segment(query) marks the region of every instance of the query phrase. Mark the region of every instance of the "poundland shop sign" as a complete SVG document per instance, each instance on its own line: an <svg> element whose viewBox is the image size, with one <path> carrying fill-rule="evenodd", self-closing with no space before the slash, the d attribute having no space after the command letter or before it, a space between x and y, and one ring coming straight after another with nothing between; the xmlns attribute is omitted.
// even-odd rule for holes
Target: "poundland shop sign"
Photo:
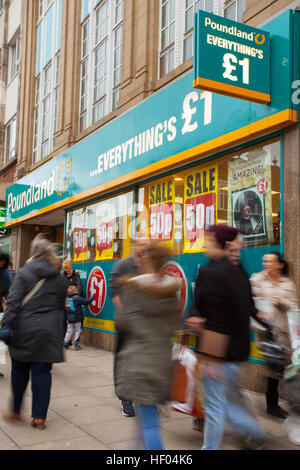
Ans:
<svg viewBox="0 0 300 470"><path fill-rule="evenodd" d="M194 43L195 47L194 60L194 87L207 90L256 102L266 103L270 102L270 35L267 31L263 31L216 15L210 14L200 10L195 15L195 34Z"/></svg>

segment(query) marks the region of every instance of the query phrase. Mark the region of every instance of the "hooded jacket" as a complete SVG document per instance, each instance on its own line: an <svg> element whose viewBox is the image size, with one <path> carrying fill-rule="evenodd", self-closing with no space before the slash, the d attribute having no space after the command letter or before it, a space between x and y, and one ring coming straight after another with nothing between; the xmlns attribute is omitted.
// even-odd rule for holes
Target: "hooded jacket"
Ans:
<svg viewBox="0 0 300 470"><path fill-rule="evenodd" d="M115 388L117 396L121 399L123 397L136 403L148 406L152 406L163 403L169 399L172 373L171 355L172 351L171 338L174 332L174 327L179 310L176 289L181 289L178 280L171 278L163 280L155 275L147 274L132 278L122 290L122 312L116 312L116 328L126 333L121 349L118 353L115 368ZM164 285L175 286L175 293L162 297L150 293L153 287L159 287ZM131 285L133 280L136 285Z"/></svg>
<svg viewBox="0 0 300 470"><path fill-rule="evenodd" d="M45 259L34 258L19 270L15 277L7 302L7 308L2 321L2 329L9 328L13 331L9 346L9 350L12 358L22 362L35 362L56 363L63 362L63 336L61 315L64 310L64 305L67 292L58 269ZM21 303L25 296L31 291L38 281L45 278L45 282L22 308Z"/></svg>

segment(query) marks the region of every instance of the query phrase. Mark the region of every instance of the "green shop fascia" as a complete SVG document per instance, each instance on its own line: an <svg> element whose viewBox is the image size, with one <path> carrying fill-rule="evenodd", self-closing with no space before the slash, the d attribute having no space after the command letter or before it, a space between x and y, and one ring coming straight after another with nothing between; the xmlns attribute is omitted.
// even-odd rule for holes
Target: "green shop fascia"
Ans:
<svg viewBox="0 0 300 470"><path fill-rule="evenodd" d="M6 227L10 228L48 214L65 208L64 235L64 257L72 258L73 266L80 271L86 295L94 294L97 300L85 310L85 327L114 335L114 308L109 292L110 274L117 260L131 254L130 238L136 229L152 239L158 239L172 249L174 256L165 268L165 274L182 278L181 300L182 318L190 308L197 271L206 261L203 244L205 227L211 223L227 223L243 229L245 246L242 253L242 261L249 275L261 270L262 255L268 251L283 250L283 210L282 171L284 158L282 129L298 121L298 106L292 101L293 82L299 78L299 14L290 10L266 24L264 30L270 41L270 84L260 89L270 94L270 103L259 103L194 88L193 83L201 71L196 63L193 72L184 75L114 120L80 141L65 152L49 161L8 188L6 198ZM250 361L260 362L259 354L253 340ZM243 51L236 52L237 60L243 61ZM249 55L249 79L251 83L252 63ZM217 35L222 38L223 31L217 31ZM225 19L218 17L220 24ZM243 38L233 39L242 42Z"/></svg>

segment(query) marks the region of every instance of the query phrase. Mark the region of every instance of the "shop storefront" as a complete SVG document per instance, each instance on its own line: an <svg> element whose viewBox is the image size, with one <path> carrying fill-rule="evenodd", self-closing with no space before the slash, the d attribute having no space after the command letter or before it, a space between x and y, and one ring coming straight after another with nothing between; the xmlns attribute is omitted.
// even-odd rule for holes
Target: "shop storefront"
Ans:
<svg viewBox="0 0 300 470"><path fill-rule="evenodd" d="M190 308L197 271L205 262L205 230L212 223L226 223L241 229L244 233L243 263L249 274L259 271L263 254L269 251L284 251L283 236L283 193L284 152L284 128L298 122L297 105L292 102L292 82L298 78L298 15L289 11L264 26L271 36L271 103L261 104L199 90L193 88L194 73L188 73L126 113L87 137L63 153L20 180L8 189L6 201L7 213L6 226L13 228L47 215L65 211L64 226L63 257L71 258L74 267L79 270L87 297L93 293L97 299L86 309L84 325L91 341L109 349L113 346L114 326L114 311L109 292L110 273L118 260L131 255L131 239L136 232L145 234L149 239L159 240L171 249L174 258L165 266L165 274L182 278L183 282L180 296L182 319ZM259 362L260 358L252 337L251 362Z"/></svg>

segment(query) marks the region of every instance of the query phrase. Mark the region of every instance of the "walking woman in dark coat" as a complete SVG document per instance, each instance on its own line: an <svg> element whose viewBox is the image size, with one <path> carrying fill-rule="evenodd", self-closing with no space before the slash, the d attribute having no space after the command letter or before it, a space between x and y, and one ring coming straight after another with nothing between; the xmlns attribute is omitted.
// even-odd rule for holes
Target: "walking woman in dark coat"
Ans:
<svg viewBox="0 0 300 470"><path fill-rule="evenodd" d="M32 426L44 429L50 399L51 381L51 369L53 363L59 363L64 361L63 352L63 335L61 319L66 295L66 290L58 268L59 262L54 245L41 235L37 235L31 244L30 257L25 266L18 271L8 297L7 308L3 318L2 325L3 329L9 328L13 333L9 341L9 350L12 362L11 378L12 390L12 399L11 410L2 413L3 418L7 420L20 420L23 396L28 384L30 372L32 385ZM29 298L22 307L22 303L29 293ZM33 288L37 289L32 296ZM43 283L38 284L42 279Z"/></svg>

